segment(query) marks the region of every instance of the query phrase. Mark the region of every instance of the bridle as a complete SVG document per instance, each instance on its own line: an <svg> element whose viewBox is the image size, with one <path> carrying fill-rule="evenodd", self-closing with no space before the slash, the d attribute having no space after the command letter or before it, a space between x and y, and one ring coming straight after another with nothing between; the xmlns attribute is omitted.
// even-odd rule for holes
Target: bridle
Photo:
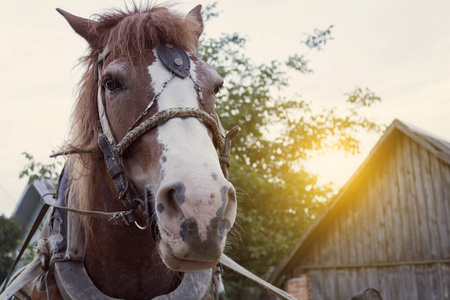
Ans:
<svg viewBox="0 0 450 300"><path fill-rule="evenodd" d="M98 136L99 145L106 163L109 176L113 181L120 199L126 208L134 211L141 205L148 225L150 217L149 206L149 201L153 201L153 196L149 190L140 193L130 178L125 172L122 163L122 158L126 150L137 140L147 132L173 118L196 118L202 121L211 131L213 135L213 142L219 153L219 160L222 171L226 179L228 179L228 169L230 165L230 154L231 142L240 129L237 125L226 133L221 124L217 112L211 112L204 100L200 86L190 74L190 60L187 54L182 48L169 44L160 44L157 49L157 53L161 61L171 73L170 77L163 85L162 89L156 93L143 112L135 121L121 141L117 142L115 138L107 117L104 97L105 89L102 83L102 68L106 59L110 53L108 46L99 54L94 69L94 79L98 85L97 108L98 106L100 132ZM144 121L142 119L164 91L167 85L175 76L184 79L188 78L193 81L202 109L187 107L171 108L159 112ZM125 222L134 222L138 228L144 229L148 226L139 226L134 215Z"/></svg>

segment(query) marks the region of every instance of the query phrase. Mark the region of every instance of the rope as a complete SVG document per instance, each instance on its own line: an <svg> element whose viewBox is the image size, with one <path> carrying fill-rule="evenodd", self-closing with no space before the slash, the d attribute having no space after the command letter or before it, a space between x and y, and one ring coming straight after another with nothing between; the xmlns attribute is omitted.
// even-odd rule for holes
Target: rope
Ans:
<svg viewBox="0 0 450 300"><path fill-rule="evenodd" d="M96 154L100 157L102 157L102 155L99 151L93 150L74 149L72 149L72 150L56 152L54 152L48 157L53 158L55 158L62 155L66 156L68 155L85 153Z"/></svg>
<svg viewBox="0 0 450 300"><path fill-rule="evenodd" d="M188 118L192 117L200 119L207 125L209 126L213 134L214 144L218 146L219 150L223 148L223 140L216 122L213 117L201 110L194 108L186 108L171 108L157 113L127 133L125 137L121 140L117 146L117 151L120 157L122 156L126 149L142 135L159 125L164 123L173 118Z"/></svg>
<svg viewBox="0 0 450 300"><path fill-rule="evenodd" d="M133 124L128 130L129 131L130 131L137 126L137 125L148 112L155 102L157 101L171 79L174 78L174 74L172 71L170 74L170 77L164 82L160 91L154 95L153 99L152 99L143 112L136 120Z"/></svg>
<svg viewBox="0 0 450 300"><path fill-rule="evenodd" d="M196 118L202 120L211 130L213 134L213 139L214 145L219 149L219 160L225 178L228 179L228 170L231 160L230 155L231 147L231 143L240 130L239 126L233 127L224 137L221 133L219 126L215 119L209 114L199 109L195 108L184 107L182 108L171 108L157 113L127 133L117 146L116 150L119 156L122 156L126 149L142 135L159 125L164 123L173 118Z"/></svg>
<svg viewBox="0 0 450 300"><path fill-rule="evenodd" d="M49 203L44 200L44 196L51 195L51 193L47 193L41 198L41 202L45 205L61 209L85 216L96 218L108 221L109 223L113 223L115 225L128 225L132 223L136 220L135 215L133 210L114 212L91 211L61 206Z"/></svg>
<svg viewBox="0 0 450 300"><path fill-rule="evenodd" d="M256 282L262 286L266 288L272 293L282 299L289 300L296 300L296 298L280 289L274 286L255 275L238 264L224 254L222 254L220 261L222 264L248 278Z"/></svg>

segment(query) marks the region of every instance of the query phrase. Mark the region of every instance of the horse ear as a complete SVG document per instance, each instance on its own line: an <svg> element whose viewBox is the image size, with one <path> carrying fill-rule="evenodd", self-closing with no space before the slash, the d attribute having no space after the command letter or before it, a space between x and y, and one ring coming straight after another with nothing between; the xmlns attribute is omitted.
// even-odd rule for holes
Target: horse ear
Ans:
<svg viewBox="0 0 450 300"><path fill-rule="evenodd" d="M202 17L201 12L202 5L199 4L190 11L187 15L187 16L191 16L199 23L200 27L201 30L200 30L198 38L200 38L200 36L203 31L204 25L203 26L203 21Z"/></svg>
<svg viewBox="0 0 450 300"><path fill-rule="evenodd" d="M55 9L67 20L69 24L74 30L77 33L85 39L89 43L91 47L96 48L98 45L98 40L95 29L98 22L83 18L70 14L70 13L59 8Z"/></svg>

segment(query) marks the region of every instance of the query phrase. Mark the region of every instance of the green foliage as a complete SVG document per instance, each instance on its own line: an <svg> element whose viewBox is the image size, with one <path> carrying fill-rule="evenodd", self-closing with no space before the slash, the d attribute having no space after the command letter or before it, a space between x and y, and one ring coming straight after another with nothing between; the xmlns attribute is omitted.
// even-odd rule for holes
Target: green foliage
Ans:
<svg viewBox="0 0 450 300"><path fill-rule="evenodd" d="M359 88L348 94L347 107L344 113L338 113L335 108L329 108L314 112L309 102L305 102L298 96L285 96L284 88L292 85L290 72L312 73L305 54L295 54L282 61L274 60L266 64L255 64L245 53L246 40L235 33L223 35L219 38L204 38L200 44L199 55L216 69L224 79L226 84L217 100L217 109L224 127L229 129L236 124L240 124L241 132L233 143L232 152L231 180L237 189L239 197L237 229L231 236L231 247L229 255L257 275L264 277L272 266L276 266L315 218L323 211L333 194L331 185L318 185L316 176L305 171L303 167L304 163L312 154L329 149L337 149L350 153L358 153L360 144L355 135L360 131L378 132L383 128L360 114L360 109L371 105L380 100L371 90ZM307 46L306 53L313 49L320 51L331 38L332 25L325 30L317 30L300 44ZM245 286L250 284L242 277L227 272L225 282L230 286ZM206 13L210 14L216 6L207 7Z"/></svg>
<svg viewBox="0 0 450 300"><path fill-rule="evenodd" d="M286 65L294 69L295 70L305 74L308 73L313 73L313 72L312 68L311 70L308 65L309 61L305 59L305 55L301 55L295 54L292 56L290 56L286 62Z"/></svg>
<svg viewBox="0 0 450 300"><path fill-rule="evenodd" d="M218 17L219 13L216 11L217 7L217 2L215 2L211 4L206 6L207 7L203 7L202 17L203 17L205 22L206 22L212 18L217 17Z"/></svg>
<svg viewBox="0 0 450 300"><path fill-rule="evenodd" d="M58 161L48 164L44 164L35 161L34 157L30 154L26 152L22 153L29 162L28 163L19 174L19 178L28 177L28 185L30 185L36 180L44 179L48 179L52 180L57 183L59 175L59 170L62 163Z"/></svg>
<svg viewBox="0 0 450 300"><path fill-rule="evenodd" d="M311 49L315 49L318 51L323 50L323 48L326 44L328 40L334 40L331 36L331 31L334 26L335 25L330 25L327 29L323 30L314 29L314 34L308 34L308 38L304 41L301 42L307 46L307 47Z"/></svg>
<svg viewBox="0 0 450 300"><path fill-rule="evenodd" d="M0 215L0 284L5 279L7 274L15 259L15 249L19 246L21 237L23 233L23 230L14 218L7 219L4 215Z"/></svg>
<svg viewBox="0 0 450 300"><path fill-rule="evenodd" d="M352 93L348 93L348 98L347 102L357 105L357 107L361 107L365 106L369 107L376 102L380 102L381 98L375 95L376 94L369 89L367 87L364 92L360 87L357 87Z"/></svg>

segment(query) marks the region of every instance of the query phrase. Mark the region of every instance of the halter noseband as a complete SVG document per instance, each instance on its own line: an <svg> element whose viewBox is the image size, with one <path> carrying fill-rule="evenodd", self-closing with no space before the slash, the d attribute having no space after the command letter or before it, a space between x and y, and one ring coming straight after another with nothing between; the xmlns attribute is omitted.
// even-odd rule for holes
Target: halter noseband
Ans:
<svg viewBox="0 0 450 300"><path fill-rule="evenodd" d="M222 127L218 116L216 112L211 113L205 102L199 85L190 74L190 60L187 54L182 48L169 44L158 46L157 52L161 61L171 73L171 77L163 84L162 90L156 93L144 111L129 129L127 133L120 142L117 142L114 136L106 114L104 95L104 88L101 81L102 76L101 72L103 64L110 52L107 46L99 55L94 68L94 76L95 80L98 84L98 93L97 102L99 117L100 132L98 137L99 145L105 159L109 175L113 181L120 198L128 209L134 210L140 205L144 203L137 189L131 180L125 173L123 166L121 162L121 158L129 146L143 135L152 129L174 118L197 118L210 128L213 134L213 142L219 153L219 159L222 171L226 179L228 179L228 168L230 165L230 155L231 141L241 129L237 126L233 127L229 132L225 133ZM184 79L188 77L193 81L198 97L200 103L204 110L188 107L166 109L155 114L151 117L141 123L142 119L157 100L169 82L175 76ZM149 192L145 192L145 198L149 197Z"/></svg>

